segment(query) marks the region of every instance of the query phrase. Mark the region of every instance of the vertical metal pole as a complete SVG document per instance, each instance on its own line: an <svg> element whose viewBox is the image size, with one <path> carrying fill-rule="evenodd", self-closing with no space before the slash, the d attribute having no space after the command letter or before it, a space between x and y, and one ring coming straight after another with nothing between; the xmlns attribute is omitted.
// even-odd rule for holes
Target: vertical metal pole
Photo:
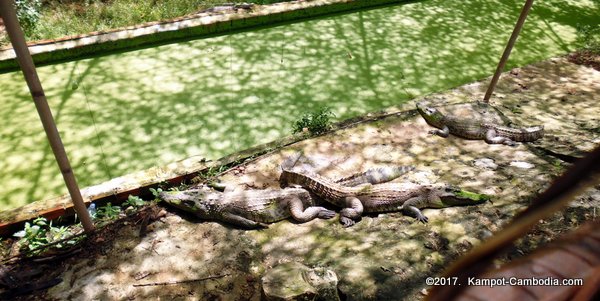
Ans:
<svg viewBox="0 0 600 301"><path fill-rule="evenodd" d="M55 157L67 187L76 211L86 232L94 231L94 227L89 214L86 208L74 174L71 167L50 109L45 96L41 83L39 79L31 56L25 40L23 32L18 22L13 0L0 0L0 14L3 18L5 27L11 41L14 50L33 99Z"/></svg>
<svg viewBox="0 0 600 301"><path fill-rule="evenodd" d="M493 92L501 74L504 68L519 34L531 8L534 0L527 0L523 8L510 38L502 56L498 65L495 73L489 85L483 101L487 103L489 100Z"/></svg>

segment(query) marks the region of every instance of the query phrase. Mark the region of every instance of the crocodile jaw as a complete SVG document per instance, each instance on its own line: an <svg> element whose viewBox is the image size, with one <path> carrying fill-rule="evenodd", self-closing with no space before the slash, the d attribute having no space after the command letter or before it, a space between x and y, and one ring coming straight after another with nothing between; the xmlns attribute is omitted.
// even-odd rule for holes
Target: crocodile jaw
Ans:
<svg viewBox="0 0 600 301"><path fill-rule="evenodd" d="M475 205L487 202L491 199L488 195L476 193L464 190L456 187L450 186L440 187L433 190L429 199L429 207L434 208L443 208L455 206L462 206Z"/></svg>
<svg viewBox="0 0 600 301"><path fill-rule="evenodd" d="M161 192L158 197L163 201L175 207L185 211L191 212L195 215L201 217L210 217L213 212L209 201L202 202L203 199L208 198L208 193L200 189L193 189L195 190L183 191L175 191Z"/></svg>
<svg viewBox="0 0 600 301"><path fill-rule="evenodd" d="M461 189L457 189L459 190L450 192L446 191L439 195L440 200L443 207L457 206L461 206L474 205L484 203L490 200L490 198L488 195L471 192Z"/></svg>

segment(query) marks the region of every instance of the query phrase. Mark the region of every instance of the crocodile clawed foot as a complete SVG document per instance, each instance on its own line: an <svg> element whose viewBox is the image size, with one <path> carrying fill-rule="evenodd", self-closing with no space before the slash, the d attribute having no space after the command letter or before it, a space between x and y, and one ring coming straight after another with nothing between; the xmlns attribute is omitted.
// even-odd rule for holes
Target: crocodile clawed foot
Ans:
<svg viewBox="0 0 600 301"><path fill-rule="evenodd" d="M506 145L513 147L516 147L517 145L517 143L511 140L509 140L505 142L505 146Z"/></svg>
<svg viewBox="0 0 600 301"><path fill-rule="evenodd" d="M428 223L428 219L427 217L423 215L420 215L415 218L418 220L418 221L423 223L426 224Z"/></svg>
<svg viewBox="0 0 600 301"><path fill-rule="evenodd" d="M347 217L342 217L344 216L340 217L340 221L342 224L344 228L346 228L352 226L356 223L355 221Z"/></svg>
<svg viewBox="0 0 600 301"><path fill-rule="evenodd" d="M336 214L336 212L331 210L325 209L324 208L319 212L318 217L318 218L325 219L329 219L333 218Z"/></svg>

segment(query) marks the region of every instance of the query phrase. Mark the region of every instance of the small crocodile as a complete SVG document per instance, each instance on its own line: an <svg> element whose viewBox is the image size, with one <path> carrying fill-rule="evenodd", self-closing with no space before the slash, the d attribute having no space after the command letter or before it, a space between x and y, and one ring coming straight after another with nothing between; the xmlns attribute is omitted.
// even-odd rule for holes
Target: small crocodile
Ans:
<svg viewBox="0 0 600 301"><path fill-rule="evenodd" d="M287 160L281 165L282 171L279 181L283 187L290 185L299 185L336 206L343 208L340 213L340 222L347 227L353 225L361 216L363 212L373 212L402 211L414 215L420 221L425 223L429 220L421 213L420 208L441 208L449 206L468 205L478 204L489 200L489 196L469 192L449 186L443 186L421 185L409 182L403 183L364 184L354 187L343 186L315 173L309 172L297 172L291 169L291 160Z"/></svg>
<svg viewBox="0 0 600 301"><path fill-rule="evenodd" d="M461 118L443 115L438 109L428 106L423 103L417 103L417 110L428 124L439 129L430 131L430 133L445 137L451 134L468 139L479 140L483 139L490 144L503 144L513 146L518 142L531 142L541 138L544 134L544 126L536 126L520 128L515 128L498 125L493 122L484 119L478 120L470 120L466 118Z"/></svg>
<svg viewBox="0 0 600 301"><path fill-rule="evenodd" d="M271 223L291 217L300 222L306 222L316 218L333 218L335 212L322 207L315 206L315 201L307 190L300 188L270 189L258 190L230 190L219 184L213 184L218 188L225 189L224 192L213 190L204 185L198 188L181 191L161 192L159 197L166 202L180 209L190 212L203 219L222 221L246 228L253 228L264 227L266 223ZM341 185L357 185L364 182L379 183L392 180L415 167L402 167L387 167L367 170L338 180Z"/></svg>

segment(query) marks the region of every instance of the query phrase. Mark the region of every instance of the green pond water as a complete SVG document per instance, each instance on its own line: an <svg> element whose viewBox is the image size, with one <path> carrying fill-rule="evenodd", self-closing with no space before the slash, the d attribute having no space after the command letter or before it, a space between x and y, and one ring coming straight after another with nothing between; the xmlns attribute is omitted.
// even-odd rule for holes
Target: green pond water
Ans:
<svg viewBox="0 0 600 301"><path fill-rule="evenodd" d="M443 90L486 77L492 74L524 1L431 0L392 6L221 36L182 42L41 67L38 72L81 187L97 184L117 176L197 155L213 159L290 134L292 122L304 113L326 105L331 107L339 120L402 103L413 97ZM0 184L0 206L5 209L67 193L21 73L0 73ZM535 3L507 67L518 66L573 51L577 24L597 23L600 15L596 1L550 0Z"/></svg>

